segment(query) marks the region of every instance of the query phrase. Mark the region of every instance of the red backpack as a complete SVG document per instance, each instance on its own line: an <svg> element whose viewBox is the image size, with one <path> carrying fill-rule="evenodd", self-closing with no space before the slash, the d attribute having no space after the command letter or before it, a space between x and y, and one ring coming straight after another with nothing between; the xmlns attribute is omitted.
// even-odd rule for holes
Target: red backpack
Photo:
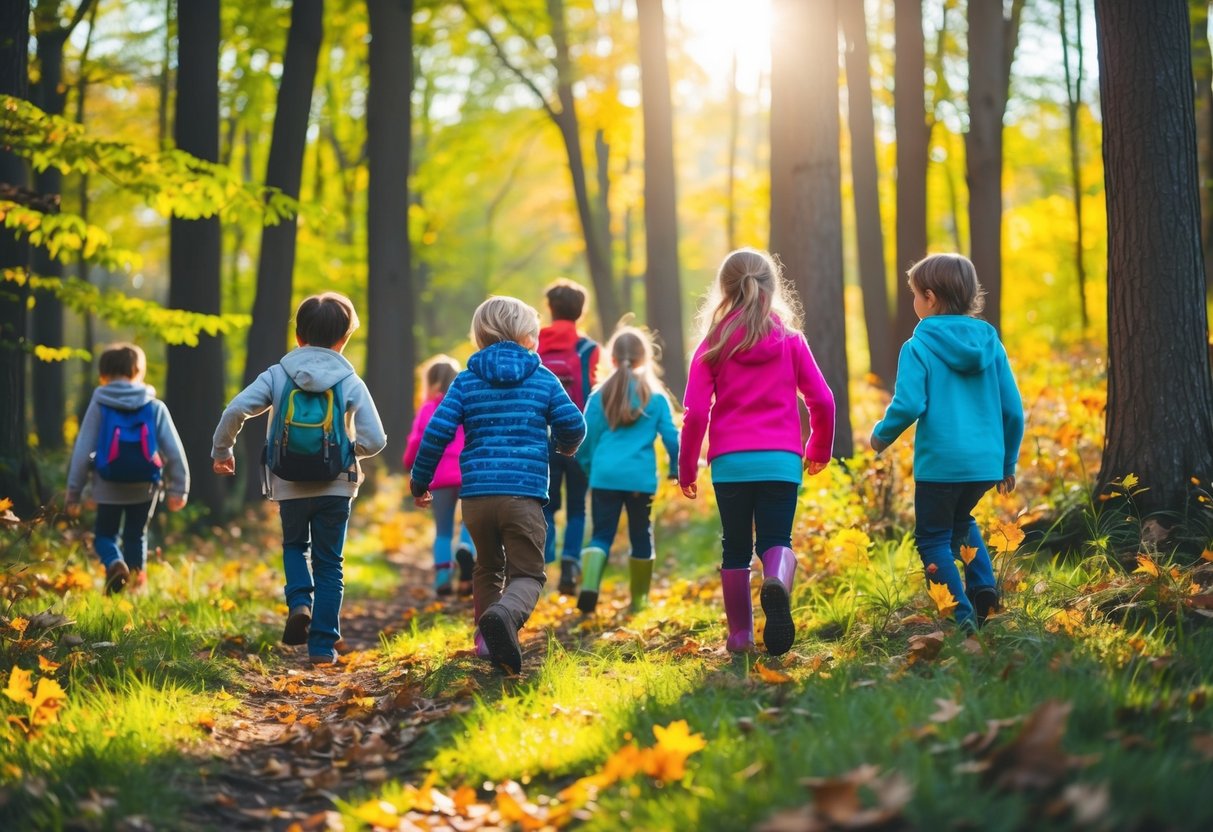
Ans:
<svg viewBox="0 0 1213 832"><path fill-rule="evenodd" d="M590 359L598 344L589 338L580 336L573 348L563 349L550 349L540 353L541 361L558 379L575 405L583 411L592 385L590 374Z"/></svg>

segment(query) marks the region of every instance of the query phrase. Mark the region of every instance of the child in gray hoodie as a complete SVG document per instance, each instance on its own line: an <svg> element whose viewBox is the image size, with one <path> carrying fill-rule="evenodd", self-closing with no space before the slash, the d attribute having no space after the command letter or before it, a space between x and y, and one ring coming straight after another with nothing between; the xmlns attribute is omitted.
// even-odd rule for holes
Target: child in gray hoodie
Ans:
<svg viewBox="0 0 1213 832"><path fill-rule="evenodd" d="M344 415L344 430L354 451L348 467L334 479L286 480L266 469L264 476L267 497L279 503L283 533L284 591L289 612L282 641L291 645L306 644L312 664L332 664L336 659L335 646L340 637L339 616L343 595L342 555L352 501L363 478L358 460L376 455L386 446L386 434L368 388L341 353L360 322L350 300L342 294L328 292L305 299L295 313L297 347L260 375L227 405L213 437L213 471L223 475L235 474L233 446L244 421L276 407L286 392L296 389L320 394L339 386L341 398L332 408ZM273 442L276 418L270 418L267 436Z"/></svg>
<svg viewBox="0 0 1213 832"><path fill-rule="evenodd" d="M91 500L97 504L93 548L106 569L105 594L119 592L130 582L137 592L146 588L147 531L154 505L162 490L167 493L167 508L174 512L184 507L188 498L189 472L184 450L166 405L156 398L155 389L145 384L146 356L139 346L122 343L108 346L99 357L100 386L95 389L79 429L70 461L65 506L69 516L79 516L83 494L91 479ZM100 446L103 432L106 445Z"/></svg>

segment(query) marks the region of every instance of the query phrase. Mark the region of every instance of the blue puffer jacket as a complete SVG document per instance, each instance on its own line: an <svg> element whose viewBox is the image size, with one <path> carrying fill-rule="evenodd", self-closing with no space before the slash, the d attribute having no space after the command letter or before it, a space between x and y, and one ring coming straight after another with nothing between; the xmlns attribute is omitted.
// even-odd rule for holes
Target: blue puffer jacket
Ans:
<svg viewBox="0 0 1213 832"><path fill-rule="evenodd" d="M470 356L467 369L457 375L427 426L411 473L413 494L419 495L428 490L441 455L462 424L466 441L460 460L462 482L460 497L503 495L531 497L547 502L548 496L548 426L559 450L573 453L585 437L585 420L554 375L542 365L537 354L513 342L498 342Z"/></svg>

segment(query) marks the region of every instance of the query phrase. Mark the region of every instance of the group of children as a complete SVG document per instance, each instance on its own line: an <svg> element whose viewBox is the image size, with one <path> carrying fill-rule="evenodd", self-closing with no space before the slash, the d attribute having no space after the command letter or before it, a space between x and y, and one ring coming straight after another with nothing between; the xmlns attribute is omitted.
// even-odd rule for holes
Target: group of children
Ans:
<svg viewBox="0 0 1213 832"><path fill-rule="evenodd" d="M434 590L473 596L476 654L518 673L523 662L518 633L533 611L560 548L559 593L576 596L579 610L593 613L621 514L627 510L632 611L646 607L655 556L651 511L658 480L655 446L660 439L683 494L695 500L704 437L722 528L721 580L730 652L748 651L755 645L750 566L757 553L763 576L759 597L765 615L764 644L772 655L787 653L796 638L791 599L797 560L790 540L803 474L816 475L829 464L834 440L834 400L801 330L800 310L772 256L744 248L725 257L700 316L701 340L691 360L680 433L657 367L652 340L644 329L620 325L604 350L611 364L598 384L599 345L576 330L587 296L577 284L560 280L546 291L552 323L541 329L538 311L516 298L493 296L472 315L471 337L477 349L463 369L442 355L424 365L424 396L403 458L415 503L435 510ZM972 511L988 488L1011 491L1023 428L1022 404L998 333L980 318L982 291L971 262L958 254L932 255L910 268L908 282L920 322L901 352L893 398L870 440L879 453L915 421L915 539L929 580L947 585L957 602L955 618L964 629L979 627L1000 604L995 576ZM313 664L334 662L342 594L342 549L352 501L362 477L358 461L382 451L386 435L368 389L341 353L359 322L350 300L331 292L305 299L296 313L297 346L232 400L221 416L213 441L213 470L233 475L235 438L247 418L271 410L264 461L266 495L280 504L288 613L282 642L306 645ZM138 348L119 344L101 354L101 380L76 440L68 486L68 508L76 512L95 447L96 550L106 569L106 592L145 582L146 524L163 475L170 511L185 505L189 474L169 413L142 382L145 360ZM119 482L106 473L127 458L154 470L151 480ZM554 517L563 504L566 514L564 544L558 548ZM956 564L962 545L976 550L961 573ZM592 523L589 544L583 548L587 489ZM809 410L809 436L801 436L800 401ZM456 506L462 513L462 531L455 535ZM115 541L124 516L123 549Z"/></svg>

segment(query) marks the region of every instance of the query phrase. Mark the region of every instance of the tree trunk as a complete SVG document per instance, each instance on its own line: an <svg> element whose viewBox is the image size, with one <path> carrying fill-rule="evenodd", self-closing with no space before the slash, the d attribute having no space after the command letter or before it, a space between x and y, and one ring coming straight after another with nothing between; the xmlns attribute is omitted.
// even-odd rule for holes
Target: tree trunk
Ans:
<svg viewBox="0 0 1213 832"><path fill-rule="evenodd" d="M1147 4L1096 0L1100 94L1103 110L1103 149L1108 211L1108 303L1109 356L1106 440L1099 479L1100 488L1133 472L1147 489L1135 498L1142 512L1184 512L1192 489L1188 478L1195 477L1206 485L1213 476L1213 376L1210 372L1204 272L1202 258L1188 8L1185 0L1163 0Z"/></svg>
<svg viewBox="0 0 1213 832"><path fill-rule="evenodd" d="M737 248L737 219L738 211L736 195L736 184L741 115L741 95L738 86L738 53L736 48L732 51L730 74L730 83L728 100L729 122L725 206L726 213L725 224L727 250L731 252Z"/></svg>
<svg viewBox="0 0 1213 832"><path fill-rule="evenodd" d="M1193 70L1195 94L1195 119L1196 123L1204 261L1207 287L1213 289L1213 57L1208 36L1209 14L1209 0L1189 0Z"/></svg>
<svg viewBox="0 0 1213 832"><path fill-rule="evenodd" d="M685 390L687 373L683 329L673 129L673 113L662 0L636 0L640 42L641 89L644 125L644 203L646 262L646 322L660 341L666 382L673 391Z"/></svg>
<svg viewBox="0 0 1213 832"><path fill-rule="evenodd" d="M367 101L368 199L368 312L366 381L373 393L389 437L385 457L388 465L397 466L412 417L415 367L417 363L410 241L408 230L408 194L411 151L411 115L410 98L413 84L412 31L413 0L367 0L371 37L369 60L370 81Z"/></svg>
<svg viewBox="0 0 1213 832"><path fill-rule="evenodd" d="M1068 143L1072 197L1075 220L1075 257L1076 279L1081 324L1084 335L1089 327L1089 319L1086 296L1086 284L1082 168L1079 120L1084 72L1084 50L1082 42L1082 31L1081 0L1075 3L1074 39L1071 45L1067 16L1067 6L1070 0L1060 0L1060 29L1063 51L1063 64L1066 87L1068 126ZM1076 54L1077 63L1076 72L1071 71L1071 46ZM1206 189L1202 187L1202 194L1206 193ZM1208 45L1206 37L1205 46L1207 51Z"/></svg>
<svg viewBox="0 0 1213 832"><path fill-rule="evenodd" d="M909 339L918 320L913 310L912 295L904 285L903 276L910 267L927 254L927 178L929 135L925 107L925 50L922 19L922 0L894 0L894 20L896 49L894 107L895 113L897 186L896 193L896 294L895 343L899 344Z"/></svg>
<svg viewBox="0 0 1213 832"><path fill-rule="evenodd" d="M75 120L79 125L84 123L88 84L88 58L96 29L97 4L93 3L89 10L88 32L80 57L76 89L76 105ZM82 421L94 388L94 375L90 366L81 373L76 397L75 412L78 423ZM78 214L86 223L89 218L89 175L81 172L78 183ZM92 355L95 347L94 317L87 311L81 315L83 334L83 348ZM89 263L81 258L76 264L76 277L83 283L88 283L90 279Z"/></svg>
<svg viewBox="0 0 1213 832"><path fill-rule="evenodd" d="M224 405L224 352L222 338L201 333L197 347L169 346L166 401L181 436L192 472L191 497L209 510L213 521L223 518L223 481L210 473L210 449L215 422ZM179 5L178 16L179 31L176 88L175 137L177 147L204 160L217 161L219 149L219 82L220 0L193 0ZM218 217L193 220L173 218L170 224L170 270L169 307L212 314L221 313L221 231ZM248 459L245 465L256 465L256 459Z"/></svg>
<svg viewBox="0 0 1213 832"><path fill-rule="evenodd" d="M0 408L0 499L11 499L16 513L24 518L33 514L39 502L34 471L27 445L25 371L27 353L26 320L27 288L3 281L0 285L0 401L5 402ZM28 91L29 0L0 4L0 93L26 99ZM0 269L25 268L29 262L28 245L9 230L0 228ZM0 181L20 187L28 181L25 161L0 146Z"/></svg>
<svg viewBox="0 0 1213 832"><path fill-rule="evenodd" d="M599 127L594 134L595 168L597 191L598 228L605 255L612 268L612 276L614 272L613 239L611 228L612 220L610 202L610 155L611 147L606 140L605 131ZM608 337L616 322L603 323L603 336Z"/></svg>
<svg viewBox="0 0 1213 832"><path fill-rule="evenodd" d="M323 33L323 0L293 0L291 20L285 51L266 171L265 183L294 198L299 198L310 111L318 59ZM267 367L277 362L288 344L296 243L296 221L293 217L263 228L251 325L248 332L244 384L249 384ZM266 431L263 415L246 427L242 433L246 450L240 455L245 459L256 459ZM260 472L257 465L247 465L244 498L246 503L260 500Z"/></svg>
<svg viewBox="0 0 1213 832"><path fill-rule="evenodd" d="M771 251L780 258L804 305L812 311L805 323L806 335L836 401L835 457L849 457L854 453L850 422L844 310L839 129L838 50L838 21L836 0L775 0L773 7L774 33L772 48L771 98Z"/></svg>
<svg viewBox="0 0 1213 832"><path fill-rule="evenodd" d="M967 181L969 190L970 255L985 292L984 318L998 330L1001 323L1001 312L1002 146L1002 121L1006 103L1001 61L990 60L990 56L1003 54L1005 47L1005 33L1002 2L969 2L968 9L969 130L965 135Z"/></svg>
<svg viewBox="0 0 1213 832"><path fill-rule="evenodd" d="M862 291L871 373L880 379L882 384L890 387L896 373L896 346L893 341L880 208L868 42L863 0L841 0L839 7L846 44L846 82L848 97L848 122L851 140L851 155L859 278Z"/></svg>

